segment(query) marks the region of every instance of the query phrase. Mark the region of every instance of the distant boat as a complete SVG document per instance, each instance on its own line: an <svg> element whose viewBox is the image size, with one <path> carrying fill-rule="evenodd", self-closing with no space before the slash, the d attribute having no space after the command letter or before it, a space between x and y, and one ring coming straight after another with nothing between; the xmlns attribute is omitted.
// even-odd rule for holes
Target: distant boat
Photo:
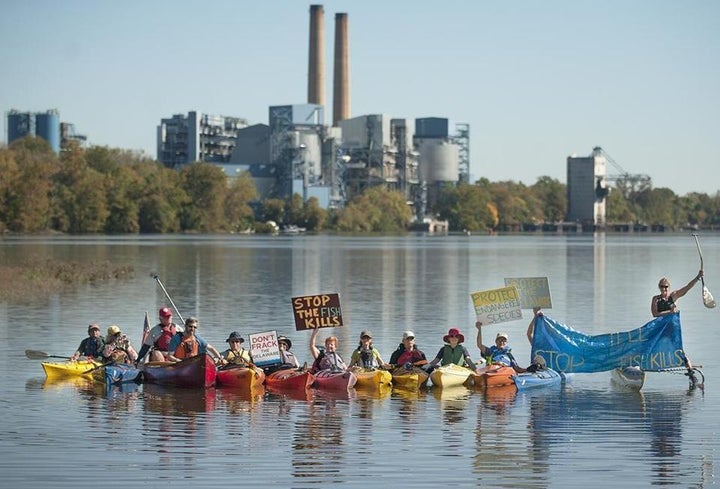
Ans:
<svg viewBox="0 0 720 489"><path fill-rule="evenodd" d="M285 235L295 235L299 234L304 233L306 232L306 228L297 226L295 225L289 225L283 227L280 232Z"/></svg>

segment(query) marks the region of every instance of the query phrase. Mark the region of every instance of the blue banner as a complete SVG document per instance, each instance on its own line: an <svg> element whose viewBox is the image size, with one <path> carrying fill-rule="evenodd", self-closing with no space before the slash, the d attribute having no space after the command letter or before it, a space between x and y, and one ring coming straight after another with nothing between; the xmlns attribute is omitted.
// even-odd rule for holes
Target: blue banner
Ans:
<svg viewBox="0 0 720 489"><path fill-rule="evenodd" d="M532 355L540 354L546 361L549 368L568 373L584 373L608 371L618 367L638 366L647 371L659 371L684 366L684 356L679 312L656 318L639 328L629 331L591 336L575 330L544 315L535 319Z"/></svg>

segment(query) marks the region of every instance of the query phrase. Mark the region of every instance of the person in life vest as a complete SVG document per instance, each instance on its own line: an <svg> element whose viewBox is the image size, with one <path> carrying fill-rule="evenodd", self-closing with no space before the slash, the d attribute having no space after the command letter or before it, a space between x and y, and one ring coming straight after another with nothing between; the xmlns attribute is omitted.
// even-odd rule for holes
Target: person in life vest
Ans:
<svg viewBox="0 0 720 489"><path fill-rule="evenodd" d="M216 349L196 333L199 326L199 320L192 316L185 319L184 330L182 333L176 333L171 340L169 346L170 353L167 360L174 361L179 361L186 358L209 352L217 361L221 361L221 355Z"/></svg>
<svg viewBox="0 0 720 489"><path fill-rule="evenodd" d="M232 331L226 341L230 347L221 353L221 361L222 365L249 365L253 362L249 351L245 350L243 346L244 340L238 331Z"/></svg>
<svg viewBox="0 0 720 489"><path fill-rule="evenodd" d="M704 273L702 268L695 277L690 282L680 289L676 290L670 291L670 283L668 279L664 277L658 283L660 294L653 296L651 303L651 314L655 317L674 313L678 311L676 301L687 293L703 277Z"/></svg>
<svg viewBox="0 0 720 489"><path fill-rule="evenodd" d="M88 336L82 340L77 350L71 357L71 361L76 361L81 357L85 357L91 359L96 358L100 358L105 345L104 339L101 335L101 330L99 325L95 323L89 325L88 330Z"/></svg>
<svg viewBox="0 0 720 489"><path fill-rule="evenodd" d="M159 324L151 328L144 341L138 354L138 362L141 362L149 352L150 354L149 361L166 361L169 354L169 344L174 335L178 332L182 332L182 328L180 328L172 321L173 315L171 310L166 307L159 308Z"/></svg>
<svg viewBox="0 0 720 489"><path fill-rule="evenodd" d="M401 342L396 350L392 354L390 358L390 364L397 366L404 366L408 367L417 366L421 366L427 364L426 354L417 347L415 340L415 334L411 331L404 331Z"/></svg>
<svg viewBox="0 0 720 489"><path fill-rule="evenodd" d="M334 336L327 337L324 342L325 347L322 352L315 344L319 328L313 328L309 344L310 352L315 360L311 369L312 374L322 370L344 371L348 369L345 362L337 351L339 344L338 338Z"/></svg>
<svg viewBox="0 0 720 489"><path fill-rule="evenodd" d="M482 322L478 320L475 324L478 331L476 341L477 345L480 350L482 356L485 358L488 365L494 364L499 365L511 366L516 372L521 373L527 369L521 368L512 354L508 343L509 335L503 332L497 333L494 345L489 347L483 344L482 337Z"/></svg>
<svg viewBox="0 0 720 489"><path fill-rule="evenodd" d="M124 363L134 363L137 359L137 354L126 335L121 330L118 325L113 325L108 328L102 355L105 362Z"/></svg>
<svg viewBox="0 0 720 489"><path fill-rule="evenodd" d="M359 346L353 351L349 367L371 368L389 368L390 366L383 361L378 350L372 345L372 332L365 330L361 332L360 337Z"/></svg>
<svg viewBox="0 0 720 489"><path fill-rule="evenodd" d="M288 337L280 335L277 339L279 348L280 350L281 364L288 367L295 368L299 368L299 363L294 353L290 351L292 346L292 342Z"/></svg>
<svg viewBox="0 0 720 489"><path fill-rule="evenodd" d="M438 352L435 358L423 368L429 372L432 371L439 362L442 366L453 364L466 367L474 371L478 370L476 364L472 360L468 351L462 344L464 341L464 335L456 328L450 328L447 335L443 336L443 341L446 343Z"/></svg>

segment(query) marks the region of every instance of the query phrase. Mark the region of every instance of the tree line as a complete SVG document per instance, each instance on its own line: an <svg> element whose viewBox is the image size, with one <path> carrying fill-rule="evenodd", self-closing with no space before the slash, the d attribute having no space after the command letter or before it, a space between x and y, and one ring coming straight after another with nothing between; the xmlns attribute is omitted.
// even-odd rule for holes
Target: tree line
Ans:
<svg viewBox="0 0 720 489"><path fill-rule="evenodd" d="M0 231L20 233L58 232L76 234L100 233L108 234L169 233L189 232L209 233L274 232L271 220L280 226L294 224L312 231L367 233L401 232L409 228L413 215L403 193L379 187L370 188L340 209L324 210L314 197L305 202L296 194L287 200L273 198L260 200L249 173L230 179L215 165L197 162L174 171L141 154L121 149L93 146L86 149L72 143L57 156L43 139L28 137L0 149ZM566 185L545 175L530 186L514 182L492 182L483 178L472 184L449 185L438 192L437 199L429 210L437 219L448 220L450 231L518 231L524 223L562 222L567 212ZM635 192L611 191L607 198L607 222L632 222L664 225L671 228L690 226L713 228L720 226L720 192L714 196L696 193L680 197L667 188Z"/></svg>

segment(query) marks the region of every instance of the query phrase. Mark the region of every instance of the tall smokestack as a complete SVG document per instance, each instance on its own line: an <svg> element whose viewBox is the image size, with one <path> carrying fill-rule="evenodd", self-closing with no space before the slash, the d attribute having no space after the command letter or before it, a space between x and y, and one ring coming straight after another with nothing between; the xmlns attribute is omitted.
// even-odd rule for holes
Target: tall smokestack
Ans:
<svg viewBox="0 0 720 489"><path fill-rule="evenodd" d="M350 118L349 76L349 59L348 36L348 22L346 13L337 13L335 17L335 34L334 57L333 126L337 126L337 122Z"/></svg>
<svg viewBox="0 0 720 489"><path fill-rule="evenodd" d="M324 10L322 5L310 5L309 53L308 80L308 104L314 104L325 105L324 94L325 79L324 68Z"/></svg>

